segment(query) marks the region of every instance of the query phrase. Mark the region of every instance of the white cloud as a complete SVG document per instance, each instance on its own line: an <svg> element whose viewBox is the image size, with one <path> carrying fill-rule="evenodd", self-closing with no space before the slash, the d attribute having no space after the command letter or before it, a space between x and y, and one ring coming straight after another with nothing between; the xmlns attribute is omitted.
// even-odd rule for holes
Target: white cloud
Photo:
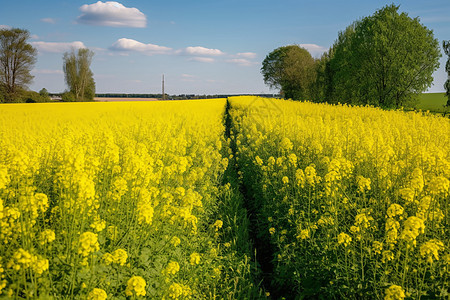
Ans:
<svg viewBox="0 0 450 300"><path fill-rule="evenodd" d="M136 8L130 8L126 7L120 3L112 1L103 2L99 1L91 5L86 4L80 7L80 11L84 13L77 18L77 22L83 24L99 26L122 27L129 27L142 28L146 27L147 21L145 14L144 14Z"/></svg>
<svg viewBox="0 0 450 300"><path fill-rule="evenodd" d="M249 59L252 59L256 58L257 54L252 52L247 52L243 53L237 53L236 56Z"/></svg>
<svg viewBox="0 0 450 300"><path fill-rule="evenodd" d="M233 59L230 59L226 61L232 63L242 66L250 66L258 64L257 62L253 62L247 59L241 58L237 58Z"/></svg>
<svg viewBox="0 0 450 300"><path fill-rule="evenodd" d="M35 47L40 52L58 53L62 53L74 49L86 48L86 47L82 42L78 41L70 42L66 43L62 42L47 42L40 41L36 42L31 42L31 45Z"/></svg>
<svg viewBox="0 0 450 300"><path fill-rule="evenodd" d="M211 63L215 61L215 59L208 57L192 57L188 59L190 60L188 61L194 61L207 63Z"/></svg>
<svg viewBox="0 0 450 300"><path fill-rule="evenodd" d="M196 56L217 56L224 55L225 53L218 49L211 49L199 46L195 46L197 47L189 47L176 51L180 54Z"/></svg>
<svg viewBox="0 0 450 300"><path fill-rule="evenodd" d="M41 19L42 22L51 24L55 24L56 22L56 20L52 18L45 18Z"/></svg>
<svg viewBox="0 0 450 300"><path fill-rule="evenodd" d="M40 38L39 37L39 36L34 34L30 36L30 38L35 40Z"/></svg>
<svg viewBox="0 0 450 300"><path fill-rule="evenodd" d="M42 69L34 69L32 72L32 73L37 74L51 75L55 74L62 75L63 73L63 71L62 70L58 70Z"/></svg>
<svg viewBox="0 0 450 300"><path fill-rule="evenodd" d="M319 57L325 52L329 49L326 48L315 44L300 44L299 46L308 50L313 57Z"/></svg>
<svg viewBox="0 0 450 300"><path fill-rule="evenodd" d="M116 51L134 51L143 53L148 55L161 54L168 54L173 50L167 47L150 44L145 44L132 39L125 38L121 38L114 43L110 48L111 50Z"/></svg>
<svg viewBox="0 0 450 300"><path fill-rule="evenodd" d="M6 25L0 25L0 29L10 29L13 27Z"/></svg>

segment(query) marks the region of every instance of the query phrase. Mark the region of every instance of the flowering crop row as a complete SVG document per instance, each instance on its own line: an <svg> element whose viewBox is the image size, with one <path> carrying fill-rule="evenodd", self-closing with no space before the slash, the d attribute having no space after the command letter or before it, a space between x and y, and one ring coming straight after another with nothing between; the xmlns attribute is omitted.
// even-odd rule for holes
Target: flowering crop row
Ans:
<svg viewBox="0 0 450 300"><path fill-rule="evenodd" d="M274 286L302 297L401 299L408 297L447 298L450 294L450 196L449 192L450 168L450 120L440 117L395 111L383 111L376 108L318 104L246 97L230 98L232 123L232 136L237 148L237 159L243 183L253 195L252 206L259 217L258 232L273 246Z"/></svg>
<svg viewBox="0 0 450 300"><path fill-rule="evenodd" d="M217 199L222 190L227 190L230 185L220 186L230 153L224 135L223 115L225 110L226 99L200 101L133 103L87 103L24 105L3 105L0 114L0 244L0 297L17 298L57 298L94 299L144 297L153 299L204 298L224 298L220 295L221 287L230 288L226 252L231 243L219 243L224 221L217 218Z"/></svg>

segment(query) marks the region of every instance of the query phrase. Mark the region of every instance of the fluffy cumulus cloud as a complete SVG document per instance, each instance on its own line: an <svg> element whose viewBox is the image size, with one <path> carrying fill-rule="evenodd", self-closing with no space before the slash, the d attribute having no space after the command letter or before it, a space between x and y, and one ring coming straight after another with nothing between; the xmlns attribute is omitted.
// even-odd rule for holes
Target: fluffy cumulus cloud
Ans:
<svg viewBox="0 0 450 300"><path fill-rule="evenodd" d="M133 51L140 52L148 55L159 54L171 54L172 49L167 47L150 44L145 44L135 40L126 38L121 38L114 43L110 48L110 50L117 51L124 51L122 52Z"/></svg>
<svg viewBox="0 0 450 300"><path fill-rule="evenodd" d="M11 26L5 25L0 25L0 30L3 29L11 29Z"/></svg>
<svg viewBox="0 0 450 300"><path fill-rule="evenodd" d="M148 55L171 55L186 56L188 61L207 63L213 63L218 61L222 61L240 66L253 66L259 64L259 62L252 61L257 57L257 54L252 52L245 52L234 54L228 54L218 49L208 48L200 46L191 46L179 49L174 49L167 47L148 43L148 44L140 42L139 41L127 38L121 38L112 44L108 49L121 55L127 55L132 52ZM193 79L186 76L183 76L183 80L190 80Z"/></svg>
<svg viewBox="0 0 450 300"><path fill-rule="evenodd" d="M31 45L36 48L39 52L60 53L61 53L75 49L86 48L86 47L83 43L79 41L71 42L48 42L39 41L35 42L31 42Z"/></svg>
<svg viewBox="0 0 450 300"><path fill-rule="evenodd" d="M325 52L329 49L326 48L315 44L300 44L299 46L304 48L309 51L312 56L315 57L319 57Z"/></svg>
<svg viewBox="0 0 450 300"><path fill-rule="evenodd" d="M140 11L136 8L130 8L126 7L120 3L112 1L103 2L99 1L91 5L86 4L80 7L82 14L77 18L77 22L83 24L99 26L122 27L129 27L142 28L146 27L147 21L145 14Z"/></svg>
<svg viewBox="0 0 450 300"><path fill-rule="evenodd" d="M225 53L218 49L211 49L199 46L195 46L197 47L188 47L178 51L178 53L186 55L197 56L217 56L224 55Z"/></svg>

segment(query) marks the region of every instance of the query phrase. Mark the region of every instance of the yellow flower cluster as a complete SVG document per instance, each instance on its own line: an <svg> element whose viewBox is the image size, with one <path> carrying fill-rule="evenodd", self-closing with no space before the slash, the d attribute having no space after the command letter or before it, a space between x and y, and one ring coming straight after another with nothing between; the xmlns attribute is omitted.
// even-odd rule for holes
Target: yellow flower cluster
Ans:
<svg viewBox="0 0 450 300"><path fill-rule="evenodd" d="M146 288L146 283L144 279L142 277L138 276L132 276L127 282L127 286L125 292L126 296L134 296L132 295L139 296L144 296L146 295L146 291L145 286Z"/></svg>
<svg viewBox="0 0 450 300"><path fill-rule="evenodd" d="M107 298L107 293L103 289L95 288L88 294L87 299L88 300L106 300Z"/></svg>
<svg viewBox="0 0 450 300"><path fill-rule="evenodd" d="M157 299L167 297L171 285L183 277L184 294L195 294L200 298L210 295L221 277L208 277L207 287L197 279L220 267L224 258L217 252L222 221L217 219L217 195L232 152L225 137L224 115L227 99L210 99L205 100L107 103L77 103L30 105L3 105L0 114L0 242L8 246L0 248L0 255L6 272L0 272L0 291L24 296L56 294L65 297L100 299L124 296L118 286L127 286L127 293ZM159 288L145 292L143 277ZM140 274L127 285L128 274ZM167 267L160 261L172 261ZM49 269L48 276L39 276ZM189 269L191 262L198 267ZM205 230L212 225L213 230Z"/></svg>
<svg viewBox="0 0 450 300"><path fill-rule="evenodd" d="M172 299L178 299L182 297L187 297L191 296L192 292L189 286L184 285L176 283L172 283L169 288L169 290L168 297Z"/></svg>
<svg viewBox="0 0 450 300"><path fill-rule="evenodd" d="M78 250L78 254L80 254L85 257L89 256L90 254L95 252L99 250L98 235L94 233L90 232L86 232L82 234L81 234L79 238Z"/></svg>
<svg viewBox="0 0 450 300"><path fill-rule="evenodd" d="M275 273L290 279L283 282L295 290L309 290L309 282L333 282L320 288L333 297L354 297L363 294L370 298L401 299L408 291L414 299L424 294L439 295L446 285L447 267L440 257L450 252L448 204L450 176L450 120L439 116L401 111L386 111L372 107L355 107L252 97L229 97L234 130L231 135L235 143L242 182L248 185L247 190L256 191L255 202L249 205L258 209L255 213L266 221L258 234L265 235L272 242ZM402 282L402 288L394 286L386 290L373 282ZM332 281L329 276L330 265L336 274ZM429 277L429 263L434 265ZM313 270L305 274L297 270Z"/></svg>
<svg viewBox="0 0 450 300"><path fill-rule="evenodd" d="M109 264L115 263L119 265L124 266L126 262L128 257L127 252L123 249L118 249L111 253L107 253L103 254L103 257L102 257L105 262L106 265L111 265Z"/></svg>
<svg viewBox="0 0 450 300"><path fill-rule="evenodd" d="M384 300L402 300L406 297L404 291L402 287L397 285L392 285L387 289L386 290Z"/></svg>
<svg viewBox="0 0 450 300"><path fill-rule="evenodd" d="M200 257L199 253L195 252L191 254L190 257L189 261L192 266L198 265L200 262L201 257Z"/></svg>
<svg viewBox="0 0 450 300"><path fill-rule="evenodd" d="M174 275L180 270L180 266L179 266L178 262L170 261L172 262L169 262L166 268L162 270L162 272L165 276Z"/></svg>
<svg viewBox="0 0 450 300"><path fill-rule="evenodd" d="M49 267L49 263L48 259L43 258L39 256L31 254L27 251L21 248L19 248L14 254L10 261L8 262L7 267L17 271L26 269L31 268L35 273L39 275L46 271Z"/></svg>
<svg viewBox="0 0 450 300"><path fill-rule="evenodd" d="M422 257L426 257L427 260L430 264L433 263L433 257L434 259L435 260L439 260L439 251L445 250L444 249L444 245L441 241L433 239L428 241L421 245L420 249L420 253Z"/></svg>

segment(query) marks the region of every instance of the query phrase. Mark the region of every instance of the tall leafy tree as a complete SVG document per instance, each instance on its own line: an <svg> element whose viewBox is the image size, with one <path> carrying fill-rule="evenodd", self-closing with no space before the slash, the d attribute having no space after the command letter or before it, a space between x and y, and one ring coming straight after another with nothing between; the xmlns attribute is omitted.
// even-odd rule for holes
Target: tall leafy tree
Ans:
<svg viewBox="0 0 450 300"><path fill-rule="evenodd" d="M93 73L90 68L94 54L94 52L86 48L82 48L77 51L73 49L69 52L64 53L63 60L63 69L66 83L75 101L80 101L93 100L95 93L95 83L93 77Z"/></svg>
<svg viewBox="0 0 450 300"><path fill-rule="evenodd" d="M23 29L14 28L10 29L0 29L0 84L3 86L1 90L5 93L4 97L6 101L13 101L18 99L18 94L32 82L33 77L30 73L36 61L37 51L27 42L30 37L29 31Z"/></svg>
<svg viewBox="0 0 450 300"><path fill-rule="evenodd" d="M312 86L312 100L316 102L326 102L328 99L328 102L332 103L331 99L333 94L333 81L332 83L333 76L333 72L331 68L331 58L333 57L334 53L331 47L328 52L323 53L320 59L316 60L316 79Z"/></svg>
<svg viewBox="0 0 450 300"><path fill-rule="evenodd" d="M307 50L297 45L290 45L278 48L269 53L263 61L261 70L265 83L272 88L280 89L285 98L300 99L306 99L311 97L312 92L311 88L316 76L315 61Z"/></svg>
<svg viewBox="0 0 450 300"><path fill-rule="evenodd" d="M446 40L448 41L443 41L443 48L445 53L448 57L446 64L445 70L446 70L448 76L446 82L444 83L444 87L446 91L446 96L448 97L447 104L445 105L450 106L450 40Z"/></svg>
<svg viewBox="0 0 450 300"><path fill-rule="evenodd" d="M419 18L411 18L405 13L398 13L399 6L389 5L377 11L372 15L352 24L345 32L341 33L333 47L335 55L332 59L334 98L340 101L363 104L372 104L384 107L397 107L406 105L414 100L418 94L424 91L431 86L433 80L432 73L438 68L440 53L438 41L434 37L433 32L419 22Z"/></svg>

